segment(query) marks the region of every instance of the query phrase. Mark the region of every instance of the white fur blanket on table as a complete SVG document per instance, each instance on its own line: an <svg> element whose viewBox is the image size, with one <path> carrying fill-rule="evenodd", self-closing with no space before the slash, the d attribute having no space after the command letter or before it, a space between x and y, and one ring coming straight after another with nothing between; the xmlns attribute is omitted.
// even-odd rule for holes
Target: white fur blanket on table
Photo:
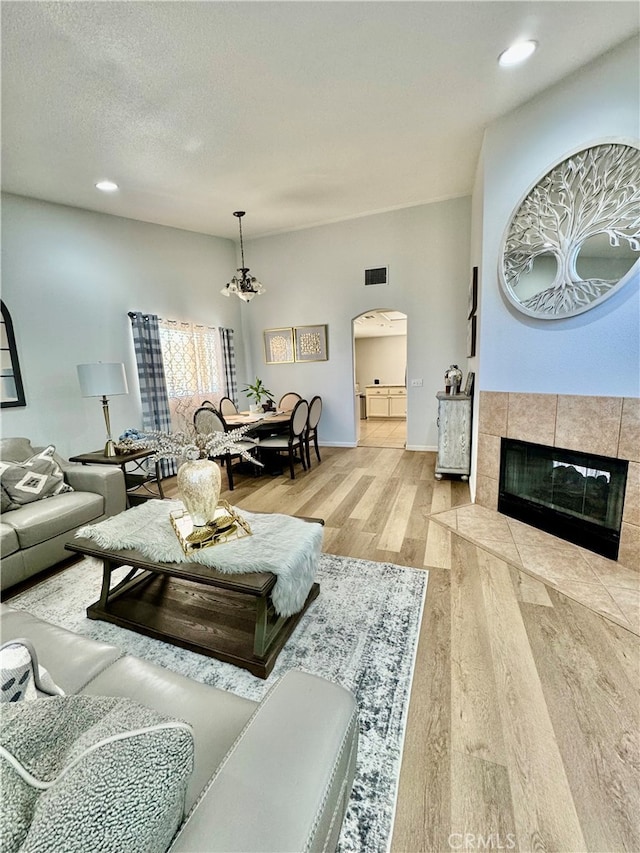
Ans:
<svg viewBox="0 0 640 853"><path fill-rule="evenodd" d="M240 574L251 572L272 572L277 579L271 596L276 612L286 617L301 610L313 583L322 547L323 529L320 524L310 523L286 515L253 513L233 507L249 522L253 535L197 551L189 555L185 555L169 520L169 512L184 509L182 502L173 500L150 500L97 524L84 526L77 531L76 537L89 538L101 547L116 550L135 549L151 559L164 562L195 562L212 567L221 573Z"/></svg>

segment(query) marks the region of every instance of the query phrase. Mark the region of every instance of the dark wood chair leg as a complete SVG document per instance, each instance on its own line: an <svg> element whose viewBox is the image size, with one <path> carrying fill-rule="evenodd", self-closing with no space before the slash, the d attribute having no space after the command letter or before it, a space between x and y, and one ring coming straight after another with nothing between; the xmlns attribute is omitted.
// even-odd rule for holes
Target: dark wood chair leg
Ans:
<svg viewBox="0 0 640 853"><path fill-rule="evenodd" d="M289 457L290 475L291 479L295 479L294 460L294 449L291 447L289 447Z"/></svg>
<svg viewBox="0 0 640 853"><path fill-rule="evenodd" d="M321 459L319 449L317 433L314 433L314 443L315 451L317 458L320 463Z"/></svg>
<svg viewBox="0 0 640 853"><path fill-rule="evenodd" d="M306 449L304 440L301 437L299 446L300 458L303 470L307 470L308 467L306 459Z"/></svg>
<svg viewBox="0 0 640 853"><path fill-rule="evenodd" d="M231 455L227 453L226 462L229 490L232 491L234 490L234 485L232 469L233 465Z"/></svg>

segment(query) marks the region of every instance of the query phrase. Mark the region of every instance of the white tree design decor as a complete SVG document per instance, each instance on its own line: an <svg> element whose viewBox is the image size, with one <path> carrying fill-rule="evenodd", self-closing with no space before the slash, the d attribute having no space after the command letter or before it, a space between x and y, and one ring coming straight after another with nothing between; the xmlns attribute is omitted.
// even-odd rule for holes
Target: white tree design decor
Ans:
<svg viewBox="0 0 640 853"><path fill-rule="evenodd" d="M546 174L529 192L513 214L504 239L499 268L500 280L507 297L518 309L531 316L554 319L582 313L605 299L626 282L640 251L640 149L631 144L609 143L587 148L562 161ZM538 286L532 274L536 260L541 265L555 263L555 277L550 285L547 279ZM603 247L585 253L580 274L576 264L586 241L592 241L601 234ZM594 266L587 254L599 255Z"/></svg>

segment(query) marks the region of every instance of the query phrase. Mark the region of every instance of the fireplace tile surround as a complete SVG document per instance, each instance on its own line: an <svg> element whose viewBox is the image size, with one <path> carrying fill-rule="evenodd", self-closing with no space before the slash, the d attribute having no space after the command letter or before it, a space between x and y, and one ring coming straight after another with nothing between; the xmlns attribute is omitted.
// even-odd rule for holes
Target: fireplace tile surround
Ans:
<svg viewBox="0 0 640 853"><path fill-rule="evenodd" d="M501 437L507 437L557 447L629 460L618 563L627 568L640 572L640 398L539 394L481 391L479 396L476 504L497 512Z"/></svg>

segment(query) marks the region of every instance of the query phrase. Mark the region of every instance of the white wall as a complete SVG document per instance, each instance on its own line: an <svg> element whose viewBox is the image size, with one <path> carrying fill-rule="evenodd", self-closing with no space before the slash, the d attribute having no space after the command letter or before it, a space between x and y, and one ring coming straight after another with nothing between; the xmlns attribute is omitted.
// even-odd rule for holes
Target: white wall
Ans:
<svg viewBox="0 0 640 853"><path fill-rule="evenodd" d="M639 101L638 40L634 38L490 126L486 132L481 165L484 188L482 278L479 342L479 383L483 390L616 396L638 396L640 392L640 347L639 338L640 302L638 274L610 299L581 315L569 319L547 321L530 318L514 309L501 294L497 275L499 245L511 213L527 189L552 166L574 150L608 137L637 138L639 128L638 105Z"/></svg>
<svg viewBox="0 0 640 853"><path fill-rule="evenodd" d="M292 389L309 398L320 393L324 404L319 433L321 442L342 446L356 443L356 429L353 396L354 377L352 319L372 309L394 309L407 314L408 432L407 445L411 448L434 448L436 444L437 391L444 388L444 372L451 362L466 366L466 324L469 265L470 198L461 198L248 241L245 254L253 273L261 280L269 292L253 301L245 313L245 336L249 349L248 362L276 396ZM329 361L266 366L263 356L263 329L328 323ZM364 268L389 265L390 285L364 287ZM422 387L411 387L411 379L422 379Z"/></svg>
<svg viewBox="0 0 640 853"><path fill-rule="evenodd" d="M381 384L405 385L405 379L407 343L404 335L390 335L355 339L355 365L356 381L363 393L366 385L374 384L374 379L378 379Z"/></svg>
<svg viewBox="0 0 640 853"><path fill-rule="evenodd" d="M100 448L106 439L99 398L81 398L76 369L78 363L101 361L125 362L130 394L110 399L110 412L114 437L127 427L141 425L141 412L130 321L126 312L138 310L164 317L235 329L239 369L244 373L240 301L222 298L219 292L236 268L234 242L6 194L2 198L2 298L13 318L27 407L2 410L2 434L28 436L34 444L54 443L64 456Z"/></svg>

